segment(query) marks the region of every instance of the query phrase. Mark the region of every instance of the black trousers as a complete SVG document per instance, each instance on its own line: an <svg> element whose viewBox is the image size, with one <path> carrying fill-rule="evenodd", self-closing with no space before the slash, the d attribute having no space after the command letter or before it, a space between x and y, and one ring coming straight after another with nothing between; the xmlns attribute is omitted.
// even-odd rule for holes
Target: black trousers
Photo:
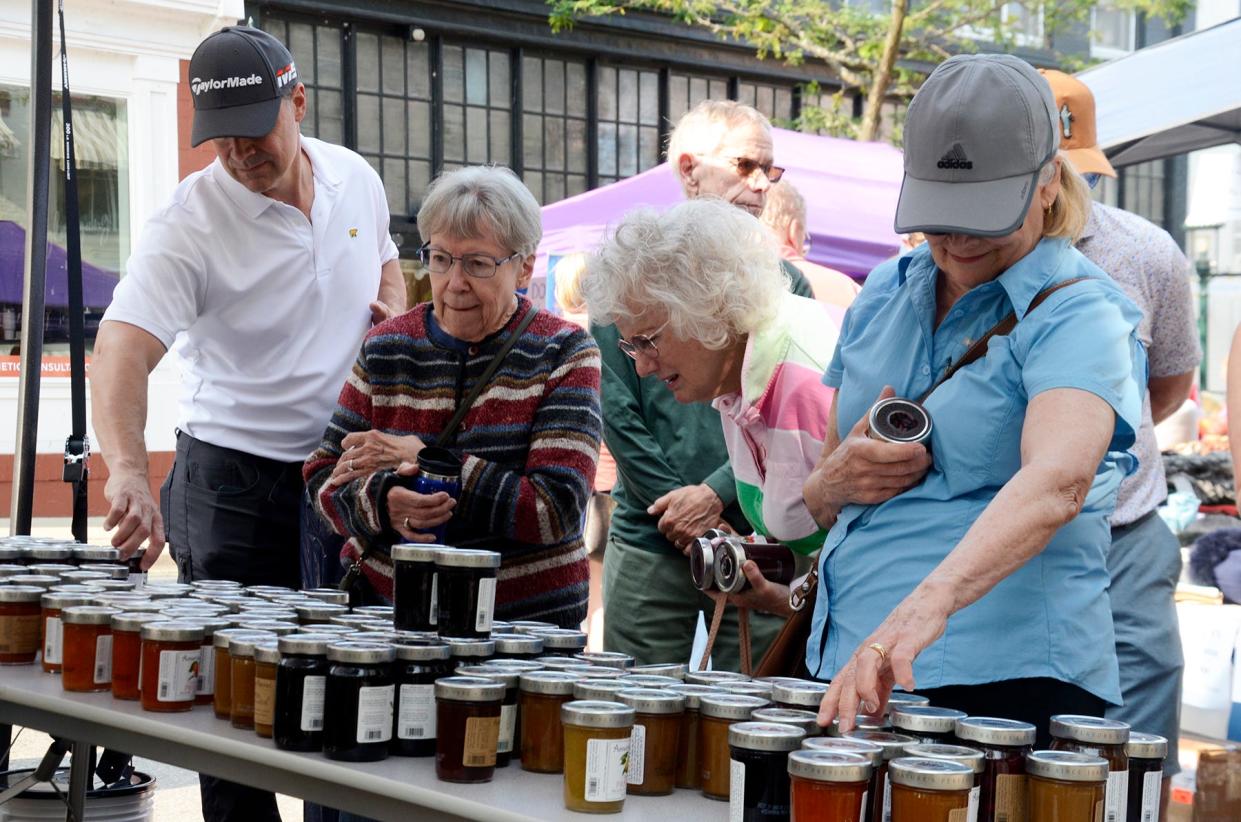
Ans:
<svg viewBox="0 0 1241 822"><path fill-rule="evenodd" d="M160 503L171 553L177 564L179 582L210 579L229 579L246 585L263 584L300 588L299 520L303 488L300 463L285 463L209 444L179 431L174 465L161 488ZM200 774L203 817L208 822L279 822L280 818L273 793Z"/></svg>
<svg viewBox="0 0 1241 822"><path fill-rule="evenodd" d="M1102 717L1107 702L1077 686L1050 678L1026 678L976 685L960 685L918 690L918 694L928 697L932 706L961 710L971 716L1004 718L1028 722L1037 728L1035 748L1041 750L1050 746L1049 723L1051 717L1058 714L1074 714Z"/></svg>

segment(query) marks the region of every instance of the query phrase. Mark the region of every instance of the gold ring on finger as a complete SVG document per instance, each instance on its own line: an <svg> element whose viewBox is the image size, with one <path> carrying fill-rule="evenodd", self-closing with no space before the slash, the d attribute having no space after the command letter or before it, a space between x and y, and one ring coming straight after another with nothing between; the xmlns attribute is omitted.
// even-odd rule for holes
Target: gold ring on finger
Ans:
<svg viewBox="0 0 1241 822"><path fill-rule="evenodd" d="M870 644L868 647L879 654L881 663L887 663L889 653L885 646L880 643L876 642Z"/></svg>

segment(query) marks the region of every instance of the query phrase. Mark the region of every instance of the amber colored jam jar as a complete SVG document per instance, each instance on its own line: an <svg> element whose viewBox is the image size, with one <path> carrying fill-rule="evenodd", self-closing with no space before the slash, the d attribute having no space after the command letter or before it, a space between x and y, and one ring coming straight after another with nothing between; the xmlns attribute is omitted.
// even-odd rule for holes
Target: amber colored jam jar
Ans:
<svg viewBox="0 0 1241 822"><path fill-rule="evenodd" d="M212 673L214 682L212 700L214 715L219 719L231 719L231 658L229 654L229 643L233 637L249 637L255 639L272 638L276 635L269 632L257 631L238 628L217 629L212 636Z"/></svg>
<svg viewBox="0 0 1241 822"><path fill-rule="evenodd" d="M722 691L711 686L683 683L667 688L670 692L680 694L686 698L686 707L681 720L681 728L678 739L676 787L701 790L701 770L698 745L700 734L700 699L704 696L721 695Z"/></svg>
<svg viewBox="0 0 1241 822"><path fill-rule="evenodd" d="M683 695L655 689L628 689L617 692L615 700L635 709L635 718L631 733L627 778L629 794L653 796L672 794L675 789L679 737L686 700Z"/></svg>
<svg viewBox="0 0 1241 822"><path fill-rule="evenodd" d="M328 645L329 672L326 685L323 739L323 751L328 758L356 762L378 761L388 757L394 721L395 681L393 666L395 651L391 646L383 643L343 642Z"/></svg>
<svg viewBox="0 0 1241 822"><path fill-rule="evenodd" d="M140 699L143 710L159 712L188 711L194 706L201 664L202 626L191 622L148 622L141 627L141 650L140 669L141 687Z"/></svg>
<svg viewBox="0 0 1241 822"><path fill-rule="evenodd" d="M904 748L919 741L908 735L876 730L853 730L842 738L862 741L879 746L882 750L882 764L878 767L874 779L875 789L871 791L868 801L870 805L868 818L882 822L890 818L892 793L888 771L890 763L903 755Z"/></svg>
<svg viewBox="0 0 1241 822"><path fill-rule="evenodd" d="M569 811L595 813L617 813L623 810L628 784L627 778L630 734L635 716L633 709L619 702L576 700L561 705L561 721L564 731L564 804Z"/></svg>
<svg viewBox="0 0 1241 822"><path fill-rule="evenodd" d="M919 742L952 744L955 740L955 730L957 721L967 716L964 712L952 709L921 705L899 705L892 708L889 718L893 731L915 737Z"/></svg>
<svg viewBox="0 0 1241 822"><path fill-rule="evenodd" d="M393 585L394 621L397 629L408 631L432 631L436 629L438 620L438 578L435 564L437 553L446 546L426 544L400 544L392 546L390 553L393 564Z"/></svg>
<svg viewBox="0 0 1241 822"><path fill-rule="evenodd" d="M253 631L229 636L228 643L230 679L230 723L236 728L247 730L254 728L255 690L255 649L258 644L269 640L270 636L258 635Z"/></svg>
<svg viewBox="0 0 1241 822"><path fill-rule="evenodd" d="M1105 819L1104 811L1108 773L1108 761L1102 757L1065 751L1036 751L1026 755L1029 801L1028 822L1099 822Z"/></svg>
<svg viewBox="0 0 1241 822"><path fill-rule="evenodd" d="M967 822L971 793L976 775L969 766L948 760L910 757L901 757L890 761L888 769L892 795L891 808L891 822Z"/></svg>
<svg viewBox="0 0 1241 822"><path fill-rule="evenodd" d="M283 750L302 751L321 751L327 676L328 672L327 649L333 637L326 634L294 634L279 638L277 646L281 656L276 674L276 696L273 735L277 747Z"/></svg>
<svg viewBox="0 0 1241 822"><path fill-rule="evenodd" d="M63 635L62 610L68 607L90 605L93 599L89 594L67 593L48 591L42 595L41 603L42 609L42 671L49 673L60 673L63 659Z"/></svg>
<svg viewBox="0 0 1241 822"><path fill-rule="evenodd" d="M984 757L984 770L982 776L978 817L981 822L994 822L998 820L1023 820L1028 802L1025 769L1025 755L1031 751L1036 737L1036 728L1032 724L1009 719L982 717L970 717L957 721L956 736L965 745L981 750Z"/></svg>
<svg viewBox="0 0 1241 822"><path fill-rule="evenodd" d="M915 758L938 759L956 762L970 768L974 774L974 782L969 795L967 822L978 822L980 804L981 786L985 769L985 757L981 750L965 746L936 743L917 743L906 747L904 755Z"/></svg>
<svg viewBox="0 0 1241 822"><path fill-rule="evenodd" d="M1132 732L1125 748L1129 761L1128 822L1151 822L1160 818L1163 771L1163 764L1168 752L1167 738L1152 734Z"/></svg>
<svg viewBox="0 0 1241 822"><path fill-rule="evenodd" d="M552 628L533 629L532 634L543 640L543 650L545 657L573 657L584 650L588 641L587 635L581 631L572 629ZM579 664L580 660L573 659L571 664Z"/></svg>
<svg viewBox="0 0 1241 822"><path fill-rule="evenodd" d="M483 550L445 548L436 552L435 565L438 606L436 628L443 637L479 638L490 636L494 612L498 569L501 563L501 554Z"/></svg>
<svg viewBox="0 0 1241 822"><path fill-rule="evenodd" d="M753 712L770 704L767 700L758 697L729 694L700 697L699 752L701 793L710 799L729 800L730 762L728 739L728 729L732 724L749 721Z"/></svg>
<svg viewBox="0 0 1241 822"><path fill-rule="evenodd" d="M394 733L390 748L392 754L402 756L429 757L435 754L437 730L434 682L452 675L449 645L437 641L399 642L394 646L396 655L395 672L396 677L395 720Z"/></svg>
<svg viewBox="0 0 1241 822"><path fill-rule="evenodd" d="M752 717L752 721L792 725L799 728L806 737L813 737L820 735L822 729L817 722L817 713L810 711L769 707L755 711Z"/></svg>
<svg viewBox="0 0 1241 822"><path fill-rule="evenodd" d="M43 589L35 586L17 585L0 586L0 665L32 664L35 660L40 648L41 601Z"/></svg>
<svg viewBox="0 0 1241 822"><path fill-rule="evenodd" d="M574 699L574 685L578 678L572 673L552 671L526 672L520 676L519 697L521 718L520 743L520 757L523 770L540 773L559 773L563 771L563 727L561 723L561 706Z"/></svg>
<svg viewBox="0 0 1241 822"><path fill-rule="evenodd" d="M102 692L111 690L112 652L112 638L111 617L119 612L112 608L96 606L73 606L62 610L63 649L62 682L63 690L75 692Z"/></svg>
<svg viewBox="0 0 1241 822"><path fill-rule="evenodd" d="M501 719L501 708L506 688L504 683L476 677L447 677L436 681L437 723L436 773L441 781L473 783L490 781L494 774Z"/></svg>
<svg viewBox="0 0 1241 822"><path fill-rule="evenodd" d="M808 737L802 740L802 750L854 754L862 757L871 764L870 775L864 798L864 814L858 818L862 820L881 819L872 815L872 808L883 787L881 780L886 778L886 761L884 757L884 748L876 744L858 739L827 737Z"/></svg>
<svg viewBox="0 0 1241 822"><path fill-rule="evenodd" d="M166 621L159 613L122 611L112 617L112 693L114 698L125 700L138 700L140 695L141 651L141 630L143 625L154 622Z"/></svg>
<svg viewBox="0 0 1241 822"><path fill-rule="evenodd" d="M1077 715L1056 715L1051 718L1049 729L1052 740L1050 748L1055 751L1068 751L1101 757L1108 761L1109 769L1106 792L1104 821L1127 819L1127 813L1129 765L1126 747L1130 734L1130 727L1127 723L1098 717Z"/></svg>
<svg viewBox="0 0 1241 822"><path fill-rule="evenodd" d="M730 819L745 822L763 822L767 820L787 818L790 811L790 786L788 770L788 755L799 748L805 735L798 727L782 724L750 721L733 724L728 730L729 760L729 789Z"/></svg>
<svg viewBox="0 0 1241 822"><path fill-rule="evenodd" d="M829 686L825 683L808 680L798 680L789 678L772 682L771 700L780 708L806 710L816 712Z"/></svg>
<svg viewBox="0 0 1241 822"><path fill-rule="evenodd" d="M281 657L276 639L266 639L255 645L254 659L255 671L254 696L254 728L257 735L264 738L273 738L276 707L276 676Z"/></svg>
<svg viewBox="0 0 1241 822"><path fill-rule="evenodd" d="M508 767L515 753L520 754L517 744L520 729L519 690L520 672L505 668L487 664L475 666L460 666L455 673L461 676L481 678L504 684L506 689L501 706L500 724L497 742L496 768Z"/></svg>
<svg viewBox="0 0 1241 822"><path fill-rule="evenodd" d="M790 822L853 822L867 819L864 815L870 782L874 769L870 760L862 755L840 751L816 750L800 750L789 753L787 766L790 785Z"/></svg>

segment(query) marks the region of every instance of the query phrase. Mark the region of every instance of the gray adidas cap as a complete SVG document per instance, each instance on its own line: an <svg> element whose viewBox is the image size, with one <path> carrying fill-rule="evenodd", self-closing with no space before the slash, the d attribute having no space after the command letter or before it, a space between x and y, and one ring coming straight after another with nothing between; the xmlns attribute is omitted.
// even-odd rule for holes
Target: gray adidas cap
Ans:
<svg viewBox="0 0 1241 822"><path fill-rule="evenodd" d="M904 177L894 224L896 233L959 233L986 236L1004 236L1016 230L1024 220L1037 185L1037 174L1055 155L1059 146L1055 101L1048 83L1026 62L1010 55L956 55L935 68L909 105L904 131Z"/></svg>

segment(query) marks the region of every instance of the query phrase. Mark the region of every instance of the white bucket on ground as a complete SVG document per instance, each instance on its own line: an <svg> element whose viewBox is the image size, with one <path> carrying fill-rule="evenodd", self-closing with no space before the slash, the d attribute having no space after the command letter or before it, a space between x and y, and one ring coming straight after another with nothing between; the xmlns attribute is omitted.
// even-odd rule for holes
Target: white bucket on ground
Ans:
<svg viewBox="0 0 1241 822"><path fill-rule="evenodd" d="M153 822L156 780L153 776L135 771L129 785L88 791L85 806L85 822ZM8 802L0 805L0 822L62 822L66 817L66 805L47 783L39 783ZM56 786L67 797L69 770L63 769L57 773ZM31 769L9 771L6 775L9 784L28 775Z"/></svg>

